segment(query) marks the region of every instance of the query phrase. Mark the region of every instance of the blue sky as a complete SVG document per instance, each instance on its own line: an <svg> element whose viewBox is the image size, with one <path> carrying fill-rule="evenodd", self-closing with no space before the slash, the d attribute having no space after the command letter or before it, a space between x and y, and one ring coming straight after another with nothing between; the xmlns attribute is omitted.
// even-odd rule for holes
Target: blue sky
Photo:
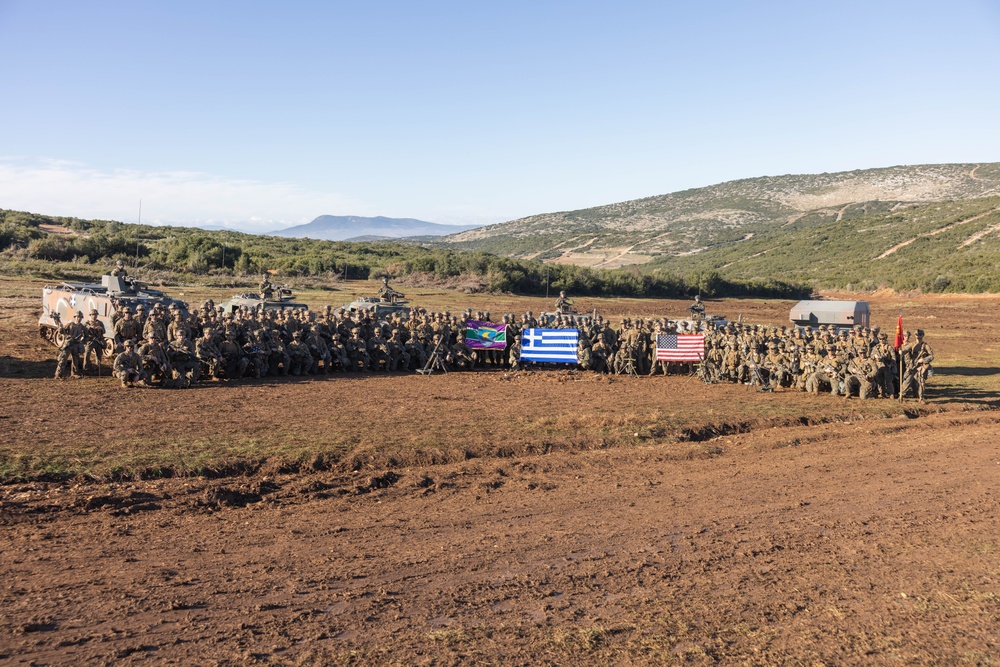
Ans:
<svg viewBox="0 0 1000 667"><path fill-rule="evenodd" d="M143 222L222 224L263 231L305 222L321 214L413 217L443 223L487 223L544 212L582 208L753 176L837 171L899 164L1000 161L1000 3L985 0L853 2L407 2L63 2L0 0L0 208L135 221L141 198Z"/></svg>

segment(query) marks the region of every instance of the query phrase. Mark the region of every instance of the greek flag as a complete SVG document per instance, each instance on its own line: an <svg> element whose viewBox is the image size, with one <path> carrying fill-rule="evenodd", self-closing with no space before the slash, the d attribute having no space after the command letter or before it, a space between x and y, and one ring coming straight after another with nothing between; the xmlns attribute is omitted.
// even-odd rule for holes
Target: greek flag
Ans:
<svg viewBox="0 0 1000 667"><path fill-rule="evenodd" d="M520 357L521 361L538 362L563 363L577 364L577 354L577 348L579 332L575 329L557 329L529 328L522 331L522 348Z"/></svg>

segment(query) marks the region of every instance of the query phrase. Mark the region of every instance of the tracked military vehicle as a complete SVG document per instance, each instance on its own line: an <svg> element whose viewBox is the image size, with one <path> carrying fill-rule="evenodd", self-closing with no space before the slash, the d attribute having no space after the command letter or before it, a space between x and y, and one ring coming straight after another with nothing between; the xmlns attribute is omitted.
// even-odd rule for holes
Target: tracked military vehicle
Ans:
<svg viewBox="0 0 1000 667"><path fill-rule="evenodd" d="M40 336L60 347L63 342L60 338L60 323L71 323L76 312L81 311L86 318L92 310L97 310L99 320L105 325L107 350L110 354L114 349L114 330L112 317L118 308L129 307L134 311L141 304L147 312L159 303L166 309L173 305L186 316L188 308L184 302L170 297L157 290L149 289L147 285L135 279L109 275L102 275L100 283L64 282L57 285L48 285L43 288L42 314L39 320Z"/></svg>
<svg viewBox="0 0 1000 667"><path fill-rule="evenodd" d="M369 313L372 318L381 322L390 318L397 313L403 321L408 320L410 316L410 305L404 300L399 300L392 302L375 297L361 297L350 303L340 307L350 313Z"/></svg>
<svg viewBox="0 0 1000 667"><path fill-rule="evenodd" d="M308 305L294 300L291 289L275 284L273 295L267 297L262 293L252 292L237 294L219 305L227 314L245 308L252 310L281 310L308 309Z"/></svg>
<svg viewBox="0 0 1000 667"><path fill-rule="evenodd" d="M344 310L350 313L367 313L375 320L381 322L385 321L394 315L398 315L404 321L410 318L410 306L405 299L405 295L395 290L389 286L389 277L385 276L382 280L383 284L378 296L370 297L361 297L354 301L341 307Z"/></svg>
<svg viewBox="0 0 1000 667"><path fill-rule="evenodd" d="M555 322L560 318L571 321L577 325L583 325L588 324L596 318L596 309L592 312L579 313L574 310L540 312L538 321L541 326L548 326Z"/></svg>

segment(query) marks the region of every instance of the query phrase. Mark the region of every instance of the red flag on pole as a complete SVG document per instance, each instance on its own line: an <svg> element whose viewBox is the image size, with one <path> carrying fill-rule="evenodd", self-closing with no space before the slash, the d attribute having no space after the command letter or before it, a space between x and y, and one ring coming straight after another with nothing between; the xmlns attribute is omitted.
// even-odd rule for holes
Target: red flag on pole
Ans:
<svg viewBox="0 0 1000 667"><path fill-rule="evenodd" d="M903 344L904 340L903 332L902 317L901 313L898 318L896 331L894 343L894 349L898 351Z"/></svg>

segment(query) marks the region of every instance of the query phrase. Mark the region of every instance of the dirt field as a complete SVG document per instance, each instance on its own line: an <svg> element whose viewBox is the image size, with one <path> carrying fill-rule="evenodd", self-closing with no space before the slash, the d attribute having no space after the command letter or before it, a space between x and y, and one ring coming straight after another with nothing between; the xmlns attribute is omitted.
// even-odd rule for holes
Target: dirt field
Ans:
<svg viewBox="0 0 1000 667"><path fill-rule="evenodd" d="M0 528L0 662L14 664L633 664L992 664L1000 659L995 629L1000 616L997 498L1000 493L1000 352L996 330L1000 298L869 296L877 323L891 329L901 307L907 328L924 328L938 358L927 405L759 392L743 386L706 386L691 378L608 378L564 372L341 377L209 385L186 391L123 390L107 378L51 381L55 351L36 336L38 284L4 282L0 290ZM419 290L412 299L434 309L545 310L544 301ZM579 300L579 306L613 316L681 313L679 302ZM709 305L711 312L782 324L789 302L731 301ZM303 294L309 304L341 303L368 286L354 285L342 292ZM191 302L219 291L186 289Z"/></svg>

